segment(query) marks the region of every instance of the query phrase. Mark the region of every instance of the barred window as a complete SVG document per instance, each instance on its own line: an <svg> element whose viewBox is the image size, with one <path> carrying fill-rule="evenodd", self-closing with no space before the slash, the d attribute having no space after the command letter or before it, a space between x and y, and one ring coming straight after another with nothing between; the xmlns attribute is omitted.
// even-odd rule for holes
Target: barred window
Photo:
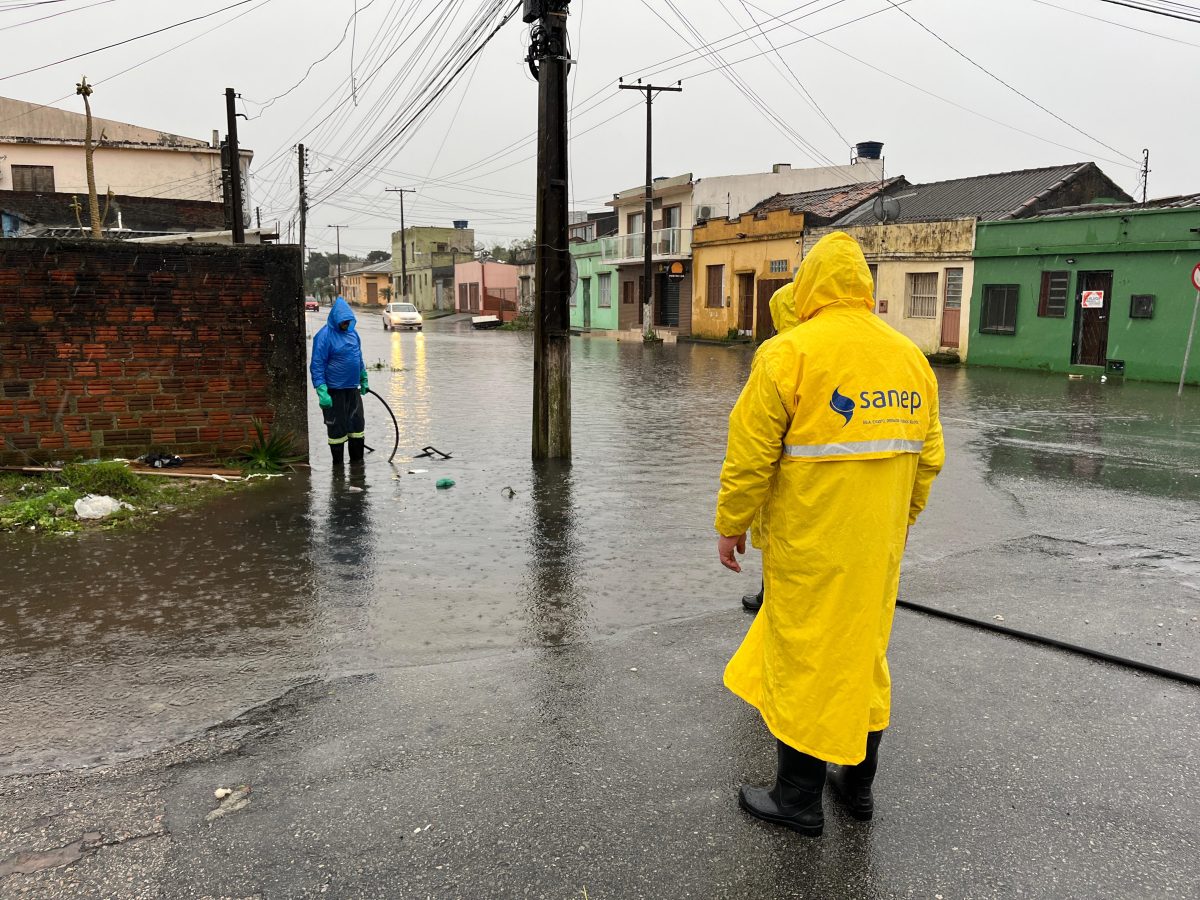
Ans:
<svg viewBox="0 0 1200 900"><path fill-rule="evenodd" d="M945 273L945 293L944 308L948 310L960 310L962 304L963 276L964 270L960 268L946 268Z"/></svg>
<svg viewBox="0 0 1200 900"><path fill-rule="evenodd" d="M788 272L788 260L784 259L777 260L771 260L769 266L769 272L775 274Z"/></svg>
<svg viewBox="0 0 1200 900"><path fill-rule="evenodd" d="M1070 279L1070 273L1066 271L1046 271L1042 273L1041 291L1038 310L1038 317L1066 317Z"/></svg>
<svg viewBox="0 0 1200 900"><path fill-rule="evenodd" d="M905 315L912 318L936 318L938 301L937 288L938 277L936 272L932 273L909 273L908 278L908 307Z"/></svg>
<svg viewBox="0 0 1200 900"><path fill-rule="evenodd" d="M1007 335L1014 335L1017 316L1018 284L1001 284L999 285L985 285L983 290L979 332L984 333Z"/></svg>

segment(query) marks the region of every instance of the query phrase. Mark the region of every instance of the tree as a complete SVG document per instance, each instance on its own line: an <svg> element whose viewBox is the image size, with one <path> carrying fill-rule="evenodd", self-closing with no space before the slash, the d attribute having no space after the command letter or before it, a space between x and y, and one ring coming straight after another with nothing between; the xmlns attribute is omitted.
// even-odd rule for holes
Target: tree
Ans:
<svg viewBox="0 0 1200 900"><path fill-rule="evenodd" d="M366 257L366 262L368 265L388 261L391 259L391 253L382 250L369 251Z"/></svg>

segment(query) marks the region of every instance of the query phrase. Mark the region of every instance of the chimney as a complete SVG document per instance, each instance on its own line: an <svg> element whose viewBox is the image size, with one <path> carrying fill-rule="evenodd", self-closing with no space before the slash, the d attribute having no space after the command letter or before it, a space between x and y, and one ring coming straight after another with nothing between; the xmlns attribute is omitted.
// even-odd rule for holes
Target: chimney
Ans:
<svg viewBox="0 0 1200 900"><path fill-rule="evenodd" d="M219 147L220 142L219 135L219 131L215 129L212 132L212 138L211 147L215 148Z"/></svg>
<svg viewBox="0 0 1200 900"><path fill-rule="evenodd" d="M778 163L772 165L772 174L779 174L792 171L792 167L790 163Z"/></svg>

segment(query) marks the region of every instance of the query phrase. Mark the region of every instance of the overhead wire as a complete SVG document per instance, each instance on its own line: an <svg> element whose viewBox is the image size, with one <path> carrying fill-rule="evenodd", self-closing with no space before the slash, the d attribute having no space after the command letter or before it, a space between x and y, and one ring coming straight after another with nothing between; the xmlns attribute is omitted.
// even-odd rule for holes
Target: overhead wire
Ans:
<svg viewBox="0 0 1200 900"><path fill-rule="evenodd" d="M1184 4L1171 4L1178 8L1174 10L1140 2L1130 2L1130 0L1100 0L1103 2L1114 5L1189 22L1200 24L1200 8L1194 7ZM1196 13L1188 16L1187 11Z"/></svg>
<svg viewBox="0 0 1200 900"><path fill-rule="evenodd" d="M63 10L45 15L40 17L11 24L0 27L0 31L5 31L70 14L87 10L99 6L106 5L117 0L95 0L95 2L89 3L83 6L67 10Z"/></svg>
<svg viewBox="0 0 1200 900"><path fill-rule="evenodd" d="M1115 26L1123 29L1175 43L1196 48L1200 48L1199 44L1139 28L1123 23L1093 15L1067 7L1060 6L1043 0L1029 0L1033 3L1085 18Z"/></svg>

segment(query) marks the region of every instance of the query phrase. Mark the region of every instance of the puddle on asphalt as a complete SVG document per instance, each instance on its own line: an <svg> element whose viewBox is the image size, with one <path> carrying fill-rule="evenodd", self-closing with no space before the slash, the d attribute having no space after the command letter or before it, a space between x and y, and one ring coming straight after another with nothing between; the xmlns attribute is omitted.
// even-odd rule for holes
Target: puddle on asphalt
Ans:
<svg viewBox="0 0 1200 900"><path fill-rule="evenodd" d="M532 353L530 337L433 324L423 333L390 334L364 327L365 357L384 365L370 376L397 416L401 448L394 467L385 462L393 440L391 421L375 399L367 396L368 443L380 449L358 475L331 471L314 402L310 420L314 470L255 491L253 505L231 498L160 521L152 531L87 534L71 539L0 538L6 598L0 613L0 734L0 774L108 762L176 742L309 680L383 671L523 647L557 648L635 625L728 609L758 575L758 553L751 553L742 579L723 574L713 558L712 518L727 417L750 365L748 351L687 344L646 347L594 337L573 342L574 466L533 468L529 462ZM1030 373L943 370L943 414L974 450L954 463L987 476L1107 486L1151 496L1197 499L1197 401L1177 406L1167 385L1084 385ZM450 460L411 458L426 445L450 452ZM934 503L972 503L974 498L937 494ZM454 489L436 490L440 478L454 479Z"/></svg>

